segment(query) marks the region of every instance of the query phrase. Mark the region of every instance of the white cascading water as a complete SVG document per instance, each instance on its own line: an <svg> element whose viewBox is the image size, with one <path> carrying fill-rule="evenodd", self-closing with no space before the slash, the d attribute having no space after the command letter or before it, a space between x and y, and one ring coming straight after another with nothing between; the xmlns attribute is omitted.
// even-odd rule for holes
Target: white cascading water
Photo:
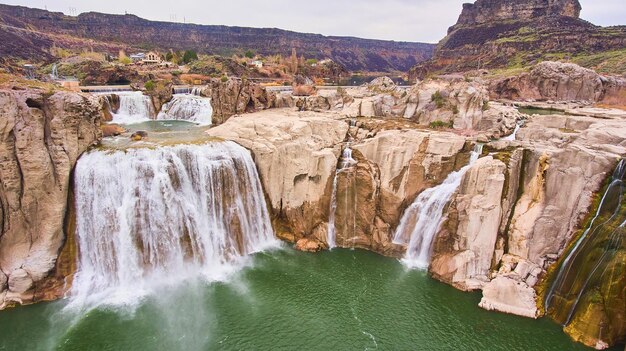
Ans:
<svg viewBox="0 0 626 351"><path fill-rule="evenodd" d="M502 138L501 139L501 140L506 141L515 141L518 133L522 126L522 122L518 122L512 134L509 135Z"/></svg>
<svg viewBox="0 0 626 351"><path fill-rule="evenodd" d="M213 111L210 98L206 98L191 94L175 94L170 102L166 103L157 117L158 120L182 120L192 122L203 125L211 125Z"/></svg>
<svg viewBox="0 0 626 351"><path fill-rule="evenodd" d="M122 151L91 151L80 158L75 171L76 234L79 247L79 265L71 291L70 306L84 307L105 304L135 304L139 298L158 292L164 287L178 284L184 279L201 277L210 281L223 279L245 261L247 255L277 245L258 175L249 151L232 142L220 142L201 145L180 145L155 149L141 148Z"/></svg>
<svg viewBox="0 0 626 351"><path fill-rule="evenodd" d="M138 92L125 92L115 93L119 96L120 102L120 106L118 110L112 114L113 118L112 123L127 124L139 123L151 120L150 117L155 115L153 106L150 98L141 92L137 91Z"/></svg>
<svg viewBox="0 0 626 351"><path fill-rule="evenodd" d="M443 211L450 198L459 187L464 175L478 159L482 152L483 144L477 144L471 155L469 164L458 171L450 173L443 183L422 192L404 213L394 235L393 243L407 246L406 252L403 261L407 266L414 268L427 269L430 261L431 247L433 240L445 218Z"/></svg>
<svg viewBox="0 0 626 351"><path fill-rule="evenodd" d="M351 167L358 162L352 158L352 150L348 144L344 150L343 150L341 158L340 157L339 167L336 172L333 182L333 188L331 197L330 210L327 232L327 242L330 250L336 247L336 234L335 221L337 206L337 181L339 173L340 173Z"/></svg>

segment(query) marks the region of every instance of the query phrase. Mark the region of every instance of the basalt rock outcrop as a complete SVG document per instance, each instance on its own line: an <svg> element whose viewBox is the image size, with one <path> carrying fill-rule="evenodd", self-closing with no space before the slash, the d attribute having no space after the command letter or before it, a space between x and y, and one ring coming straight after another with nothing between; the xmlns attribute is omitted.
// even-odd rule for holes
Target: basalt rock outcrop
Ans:
<svg viewBox="0 0 626 351"><path fill-rule="evenodd" d="M36 90L0 90L0 211L0 305L31 302L39 294L40 284L53 268L65 239L64 224L68 202L68 192L71 172L79 155L101 138L99 125L102 112L98 99L87 95L64 92L47 92Z"/></svg>
<svg viewBox="0 0 626 351"><path fill-rule="evenodd" d="M538 0L524 1L478 0L474 3L467 3L463 5L463 9L455 27L467 26L482 24L494 21L517 20L532 20L541 17L547 17L552 16L578 18L582 8L578 0ZM456 28L452 27L449 31L453 31Z"/></svg>
<svg viewBox="0 0 626 351"><path fill-rule="evenodd" d="M268 91L257 83L244 79L231 78L225 81L218 79L212 79L201 91L201 95L210 98L213 109L213 124L221 124L233 115L257 111L272 107L276 98L274 94Z"/></svg>
<svg viewBox="0 0 626 351"><path fill-rule="evenodd" d="M513 1L479 0L472 4L465 4L457 24L450 28L446 37L439 42L432 59L418 64L410 70L411 79L423 78L433 74L469 71L486 68L518 68L532 65L552 57L570 58L579 54L587 55L622 49L626 44L626 27L598 27L579 18L581 6L577 0L557 0L543 1L533 0Z"/></svg>
<svg viewBox="0 0 626 351"><path fill-rule="evenodd" d="M618 103L626 103L626 80L614 77L608 77L602 76L592 70L584 68L574 64L548 61L537 64L528 72L515 76L492 81L489 88L492 98L497 99L526 100L578 101Z"/></svg>

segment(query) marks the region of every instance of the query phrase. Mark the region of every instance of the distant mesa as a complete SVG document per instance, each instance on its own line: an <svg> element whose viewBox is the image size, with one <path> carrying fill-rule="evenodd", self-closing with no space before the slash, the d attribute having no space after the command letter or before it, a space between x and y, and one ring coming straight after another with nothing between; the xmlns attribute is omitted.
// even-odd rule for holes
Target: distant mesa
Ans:
<svg viewBox="0 0 626 351"><path fill-rule="evenodd" d="M579 18L582 7L577 0L478 0L473 3L465 4L457 23L449 28L447 36L439 42L432 59L419 63L411 69L410 76L413 80L431 75L485 69L515 69L532 66L544 60L569 60L581 64L585 63L583 58L592 55L600 55L595 61L600 62L611 57L610 52L622 50L626 47L626 26L606 27L599 27ZM618 64L616 67L604 66L604 73L624 74L623 69ZM587 64L589 68L598 68Z"/></svg>

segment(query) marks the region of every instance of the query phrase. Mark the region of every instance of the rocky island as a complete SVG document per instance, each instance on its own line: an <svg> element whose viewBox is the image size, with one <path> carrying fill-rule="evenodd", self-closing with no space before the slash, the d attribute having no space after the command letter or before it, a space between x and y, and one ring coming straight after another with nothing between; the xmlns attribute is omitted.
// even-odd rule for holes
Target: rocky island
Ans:
<svg viewBox="0 0 626 351"><path fill-rule="evenodd" d="M131 321L154 312L171 324L168 307L193 305L187 316L223 337L194 343L173 344L172 348L261 348L262 335L252 342L231 333L239 327L218 328L240 304L253 306L243 314L277 323L295 309L333 325L348 310L346 325L356 322L357 335L391 350L401 346L420 322L414 320L385 333L366 331L368 311L387 321L388 313L378 311L369 288L383 297L402 289L403 300L384 301L382 310L429 301L429 293L411 295L410 286L433 284L411 275L414 270L463 292L481 292L473 305L526 319L473 310L499 333L518 327L534 334L557 325L533 320L546 317L558 323L575 344L557 334L519 341L521 347L555 349L586 347L606 349L626 342L626 274L624 182L626 175L626 79L619 65L596 70L576 64L577 59L623 49L626 36L621 27L601 28L579 19L581 7L577 0L479 1L464 5L461 15L431 57L411 70L416 83L405 87L384 76L358 86L317 86L296 60L290 88L262 84L246 75L235 76L237 61L218 60L221 68L233 64L227 75L201 78L204 84L185 85L154 72L133 72L132 66L116 66L115 73L130 83L127 88L82 92L22 77L12 63L0 77L0 310L0 326L20 316L17 306L62 299L58 314L73 320L72 327L90 334L89 323L111 323L112 331L125 323L106 313L133 305ZM54 20L78 38L113 20L136 26L139 19L95 14L80 15L75 21L61 14L1 5L0 20L43 30ZM39 344L17 333L2 346L74 343L81 339L64 331ZM306 252L306 265L296 267L307 275L303 282L290 271L263 271L274 264L290 267L297 252L283 246ZM397 258L405 268L396 278L392 269L378 275L391 279L384 284L361 272L382 267ZM196 285L230 308L204 320L206 298ZM332 305L349 282L347 309ZM282 298L265 316L266 293ZM315 270L335 259L343 262L322 274ZM285 347L315 348L287 337ZM357 261L362 249L380 255ZM219 292L230 278L234 293ZM192 29L214 39L209 27ZM236 303L219 294L246 296ZM472 317L462 317L457 328L461 331ZM256 274L266 275L268 286L254 279ZM106 32L99 30L96 39L107 43ZM570 60L551 56L555 52L568 53ZM186 284L192 293L170 290ZM461 306L442 315L461 315ZM373 304L361 311L361 298ZM510 317L510 329L497 320ZM141 22L143 27L168 25ZM327 305L317 299L325 293ZM567 31L577 39L560 36ZM457 294L450 289L437 294Z"/></svg>

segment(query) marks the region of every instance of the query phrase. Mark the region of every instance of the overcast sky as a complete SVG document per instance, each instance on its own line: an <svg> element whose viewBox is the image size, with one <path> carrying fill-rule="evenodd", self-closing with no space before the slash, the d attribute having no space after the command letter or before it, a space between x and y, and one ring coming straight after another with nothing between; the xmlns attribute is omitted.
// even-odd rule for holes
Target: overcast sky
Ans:
<svg viewBox="0 0 626 351"><path fill-rule="evenodd" d="M405 41L436 42L445 36L447 28L455 23L461 10L461 4L469 1L465 0L320 0L313 1L281 0L203 0L105 0L0 0L0 3L42 8L72 14L91 11L122 14L128 12L152 20L187 22L202 24L217 24L256 27L273 27L302 32L318 33L326 35L353 36L366 38ZM600 26L626 24L626 11L625 0L580 0L583 7L582 18Z"/></svg>

